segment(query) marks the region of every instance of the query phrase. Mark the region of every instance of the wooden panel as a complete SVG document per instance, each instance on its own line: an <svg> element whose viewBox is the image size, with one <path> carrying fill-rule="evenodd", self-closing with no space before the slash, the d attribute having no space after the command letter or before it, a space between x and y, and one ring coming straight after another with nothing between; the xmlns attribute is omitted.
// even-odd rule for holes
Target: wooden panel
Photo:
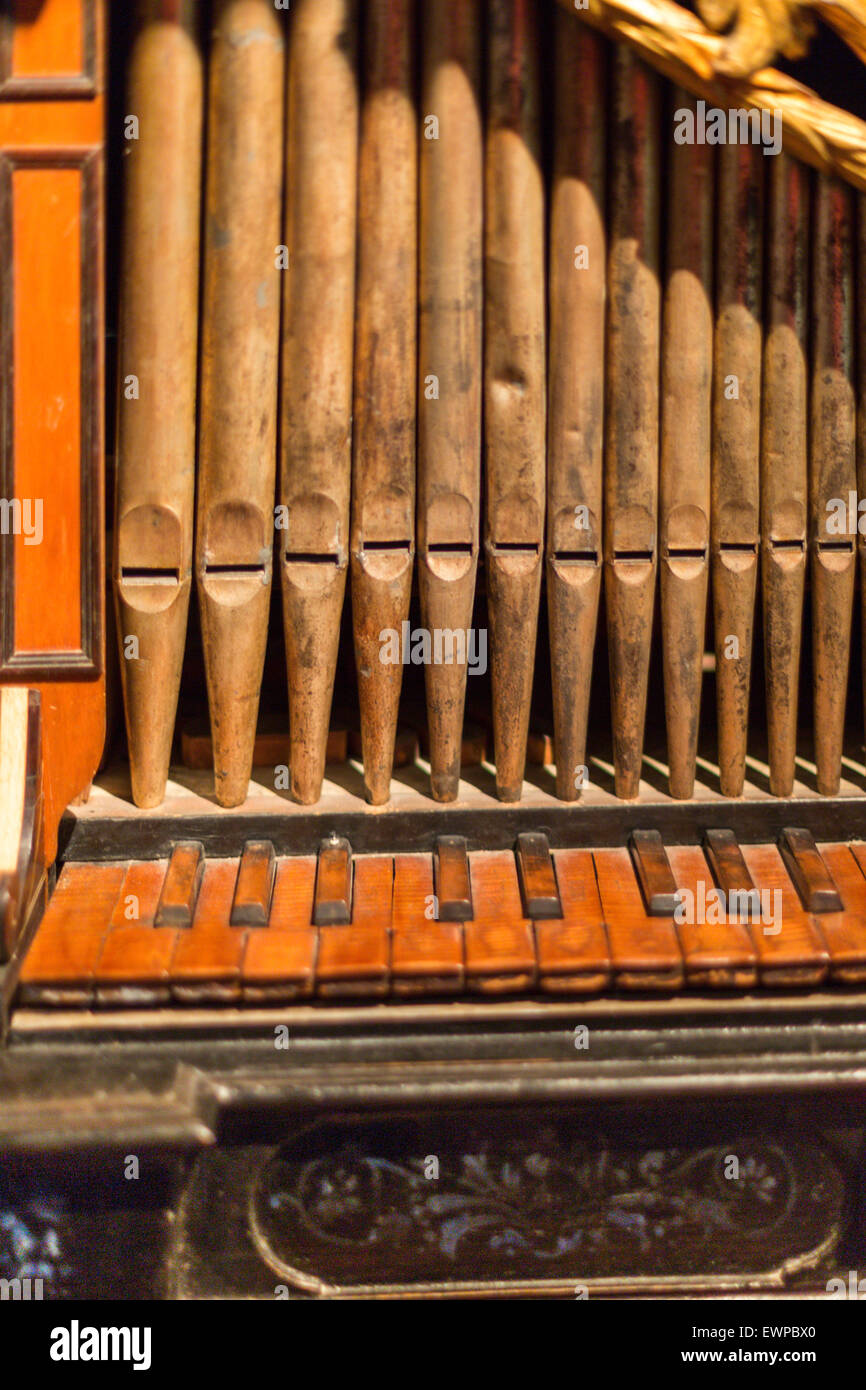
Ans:
<svg viewBox="0 0 866 1390"><path fill-rule="evenodd" d="M0 463L0 496L17 497L13 467L26 447L26 463L42 480L44 543L18 550L28 573L29 596L22 593L22 623L36 633L35 647L44 646L61 606L45 604L45 594L81 591L84 632L73 639L78 651L60 648L61 666L40 670L30 656L8 670L3 662L16 649L10 586L16 559L14 537L0 537L0 681L35 684L41 694L45 856L49 864L56 856L58 820L72 799L87 791L101 754L105 727L105 684L101 675L103 615L103 412L102 149L104 138L103 70L105 5L102 0L8 0L0 6L0 315L3 336L0 369L0 418L4 443ZM49 503L60 487L78 480L83 544L72 553L70 516ZM71 470L66 465L76 412L80 417ZM66 217L70 186L78 180L79 205ZM39 201L49 201L47 226L39 227ZM77 396L66 393L58 410L58 378L64 391L80 388ZM13 191L27 190L19 208L13 198ZM63 361L59 349L69 347L73 361ZM58 567L63 554L70 560L65 572ZM49 451L40 458L33 442ZM79 330L72 343L73 319ZM19 326L25 337L14 342Z"/></svg>
<svg viewBox="0 0 866 1390"><path fill-rule="evenodd" d="M1 270L3 353L7 367L0 394L5 446L0 462L3 608L0 680L91 678L100 673L102 660L102 612L100 499L98 493L101 436L94 367L99 355L93 306L98 299L97 207L99 168L97 155L6 151L0 165L0 226L7 259ZM64 602L46 605L45 594L63 592Z"/></svg>
<svg viewBox="0 0 866 1390"><path fill-rule="evenodd" d="M71 97L88 98L96 92L96 57L97 17L95 0L3 0L0 26L0 100L43 100Z"/></svg>

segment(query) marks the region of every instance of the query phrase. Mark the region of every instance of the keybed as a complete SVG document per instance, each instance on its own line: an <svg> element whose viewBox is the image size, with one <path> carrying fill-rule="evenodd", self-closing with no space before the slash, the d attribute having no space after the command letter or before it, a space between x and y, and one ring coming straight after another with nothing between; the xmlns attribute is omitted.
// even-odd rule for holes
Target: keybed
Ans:
<svg viewBox="0 0 866 1390"><path fill-rule="evenodd" d="M250 841L238 858L208 859L194 841L176 845L169 860L123 864L66 864L21 971L18 1002L36 1008L131 1009L175 1004L242 1007L290 1002L520 996L670 995L693 992L785 990L862 984L866 979L866 844L817 844L806 829L789 826L775 844L739 844L731 831L709 830L701 845L666 845L656 832L635 830L627 847L552 849L543 833L520 834L512 850L478 851L449 836L430 853L355 855L346 839L324 839L315 855L275 856L271 844Z"/></svg>

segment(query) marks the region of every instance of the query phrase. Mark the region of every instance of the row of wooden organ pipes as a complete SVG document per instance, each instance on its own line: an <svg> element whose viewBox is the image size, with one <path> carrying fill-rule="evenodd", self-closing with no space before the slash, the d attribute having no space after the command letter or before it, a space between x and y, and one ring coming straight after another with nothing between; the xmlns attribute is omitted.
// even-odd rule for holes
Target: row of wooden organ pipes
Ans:
<svg viewBox="0 0 866 1390"><path fill-rule="evenodd" d="M386 635L404 632L416 563L422 627L443 641L444 661L425 666L432 795L443 802L457 797L467 669L449 635L471 629L479 554L482 481L497 794L514 801L522 790L543 568L546 575L558 796L576 799L585 776L590 678L604 573L616 794L638 795L657 578L660 586L670 793L693 794L709 577L714 611L718 756L723 794L739 796L744 786L754 619L761 571L771 792L790 795L794 780L804 587L811 562L813 705L818 790L839 790L858 542L854 291L858 249L853 190L756 144L676 144L674 113L693 101L556 5L552 184L541 172L540 0L391 0L296 0L287 18L268 0L215 0L205 86L198 4L183 0L169 21L157 0L146 0L128 71L128 108L139 124L126 144L114 574L133 794L142 807L165 796L195 560L219 802L236 805L247 795L266 642L275 538L282 590L289 691L290 793L305 804L320 798L346 582L350 570L365 789L374 804L388 800L403 664L386 658ZM866 287L866 216L859 218L859 280Z"/></svg>
<svg viewBox="0 0 866 1390"><path fill-rule="evenodd" d="M866 982L866 845L816 845L808 830L784 830L777 845L740 845L730 830L707 830L703 846L665 847L658 832L635 830L627 848L550 850L546 835L521 833L513 850L467 853L465 839L440 836L433 853L354 857L346 839L323 840L317 855L276 859L270 842L248 842L240 859L206 860L199 842L178 843L169 860L118 864L66 864L22 968L19 1001L35 1007L141 1007L170 1003L263 1005L309 998L448 996L465 991L496 995L531 991L580 996L608 989L631 991L813 987L826 980L850 986ZM721 909L709 908L715 892Z"/></svg>

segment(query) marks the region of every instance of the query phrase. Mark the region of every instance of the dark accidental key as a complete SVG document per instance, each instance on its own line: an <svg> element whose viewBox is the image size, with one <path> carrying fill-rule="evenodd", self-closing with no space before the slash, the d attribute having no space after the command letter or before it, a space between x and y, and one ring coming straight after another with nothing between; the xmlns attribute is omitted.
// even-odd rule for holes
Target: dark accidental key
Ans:
<svg viewBox="0 0 866 1390"><path fill-rule="evenodd" d="M548 841L544 834L532 832L518 834L516 846L516 858L519 880L525 915L532 920L561 919L563 915L561 903Z"/></svg>
<svg viewBox="0 0 866 1390"><path fill-rule="evenodd" d="M677 887L660 834L656 831L632 830L629 840L629 847L636 874L644 900L646 911L649 916L672 916L677 906Z"/></svg>
<svg viewBox="0 0 866 1390"><path fill-rule="evenodd" d="M348 841L333 834L330 838L322 841L319 847L313 913L313 924L318 926L329 925L343 925L351 923L352 885L352 852Z"/></svg>
<svg viewBox="0 0 866 1390"><path fill-rule="evenodd" d="M249 841L245 844L238 870L230 917L230 925L237 926L264 927L268 924L275 873L275 858L273 846L269 841Z"/></svg>
<svg viewBox="0 0 866 1390"><path fill-rule="evenodd" d="M169 926L187 928L191 926L201 883L204 866L204 849L199 841L182 841L174 845L155 918L155 927Z"/></svg>
<svg viewBox="0 0 866 1390"><path fill-rule="evenodd" d="M438 920L455 922L473 920L473 909L466 838L448 835L437 837L434 855L434 889L438 906Z"/></svg>
<svg viewBox="0 0 866 1390"><path fill-rule="evenodd" d="M811 833L803 828L784 828L779 839L779 847L787 869L805 909L816 914L843 911L843 905L836 885Z"/></svg>
<svg viewBox="0 0 866 1390"><path fill-rule="evenodd" d="M760 905L758 893L734 832L728 829L708 829L704 835L705 852L718 889L724 894L725 901L730 905L729 910L737 912L739 921L756 920L760 915Z"/></svg>

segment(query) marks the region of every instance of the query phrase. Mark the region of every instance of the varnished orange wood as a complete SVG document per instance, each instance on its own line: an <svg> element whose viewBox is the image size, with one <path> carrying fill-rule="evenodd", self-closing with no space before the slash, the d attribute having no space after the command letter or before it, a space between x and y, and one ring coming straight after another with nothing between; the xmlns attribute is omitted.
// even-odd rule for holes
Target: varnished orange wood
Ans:
<svg viewBox="0 0 866 1390"><path fill-rule="evenodd" d="M683 980L683 962L676 928L672 917L650 916L647 912L628 849L603 849L594 852L599 892L608 930L615 983L625 989L662 990L679 988Z"/></svg>
<svg viewBox="0 0 866 1390"><path fill-rule="evenodd" d="M554 856L559 894L562 908L562 919L537 920L534 924L540 986L544 991L559 993L588 993L603 989L610 981L610 953L591 851L582 849L556 851Z"/></svg>
<svg viewBox="0 0 866 1390"><path fill-rule="evenodd" d="M16 623L18 636L41 648L57 638L74 645L80 577L77 473L81 455L72 447L80 410L80 274L79 169L18 168L12 176L14 241L12 271L15 350L15 495L44 497L44 538L42 547L18 547L17 558L41 584L22 584ZM71 153L78 162L89 153L100 151L104 141L104 45L106 4L101 0L46 0L39 6L22 2L12 6L20 22L10 44L12 88L0 105L0 155L61 161ZM102 678L89 682L41 683L46 857L49 863L56 857L58 822L68 803L87 789L99 762L105 733L105 686ZM103 305L101 236L86 251L96 300L88 305L95 324L95 356L89 365L97 407L92 425L96 433L96 541L100 574L104 533L102 431L103 361ZM96 32L95 95L70 98L21 99L14 89L16 80L82 73L84 61L83 4L93 8ZM95 217L102 222L102 169L97 175Z"/></svg>
<svg viewBox="0 0 866 1390"><path fill-rule="evenodd" d="M433 866L430 854L396 855L394 864L393 910L391 944L392 987L395 994L405 995L459 991L463 984L463 930L460 922L436 920L433 916L434 896Z"/></svg>
<svg viewBox="0 0 866 1390"><path fill-rule="evenodd" d="M240 997L240 968L246 940L246 930L228 925L238 866L236 858L206 862L191 928L180 930L170 970L172 993L179 1002L232 1002Z"/></svg>
<svg viewBox="0 0 866 1390"><path fill-rule="evenodd" d="M15 648L33 651L48 649L77 650L81 645L80 601L80 553L82 542L80 499L81 430L81 170L23 166L12 173L14 285L13 347L13 441L16 497L42 508L42 541L19 534L15 540Z"/></svg>
<svg viewBox="0 0 866 1390"><path fill-rule="evenodd" d="M85 5L92 10L93 0L42 0L42 4L34 4L32 0L13 0L10 7L14 28L11 49L11 74L15 77L78 74L83 72L85 48L84 35Z"/></svg>
<svg viewBox="0 0 866 1390"><path fill-rule="evenodd" d="M828 972L829 954L817 920L803 909L778 849L774 846L744 845L742 854L757 890L771 896L764 900L771 909L772 922L763 920L750 923L750 930L758 957L760 979L762 983L783 987L807 985L812 986L822 983Z"/></svg>
<svg viewBox="0 0 866 1390"><path fill-rule="evenodd" d="M863 860L854 856L858 849L862 855L864 847L835 844L821 846L821 853L837 887L843 904L843 912L822 913L818 920L830 954L831 977L847 984L862 984L866 979L866 879L863 872Z"/></svg>
<svg viewBox="0 0 866 1390"><path fill-rule="evenodd" d="M241 968L243 995L246 1002L284 1002L309 994L313 987L319 930L311 925L316 874L316 858L310 856L278 860L268 926L249 930Z"/></svg>
<svg viewBox="0 0 866 1390"><path fill-rule="evenodd" d="M320 928L317 979L318 991L325 997L340 997L345 995L376 996L387 994L393 895L393 860L385 856L366 856L355 860L354 902L351 924L331 924Z"/></svg>
<svg viewBox="0 0 866 1390"><path fill-rule="evenodd" d="M487 993L518 992L533 986L536 975L535 944L531 922L524 917L516 866L513 854L509 850L472 856L470 866L474 920L464 923L465 964L467 988Z"/></svg>
<svg viewBox="0 0 866 1390"><path fill-rule="evenodd" d="M757 957L747 926L721 897L713 896L716 892L709 866L699 846L675 846L667 852L678 890L683 890L691 895L691 911L688 898L683 898L681 916L696 919L680 921L677 928L685 963L686 983L696 987L751 988L757 981ZM721 916L721 921L706 921L707 917ZM709 910L702 906L710 898Z"/></svg>
<svg viewBox="0 0 866 1390"><path fill-rule="evenodd" d="M51 1004L88 1004L92 996L94 973L112 913L125 876L125 865L73 865L64 868L35 939L22 966L20 984L21 1000Z"/></svg>

